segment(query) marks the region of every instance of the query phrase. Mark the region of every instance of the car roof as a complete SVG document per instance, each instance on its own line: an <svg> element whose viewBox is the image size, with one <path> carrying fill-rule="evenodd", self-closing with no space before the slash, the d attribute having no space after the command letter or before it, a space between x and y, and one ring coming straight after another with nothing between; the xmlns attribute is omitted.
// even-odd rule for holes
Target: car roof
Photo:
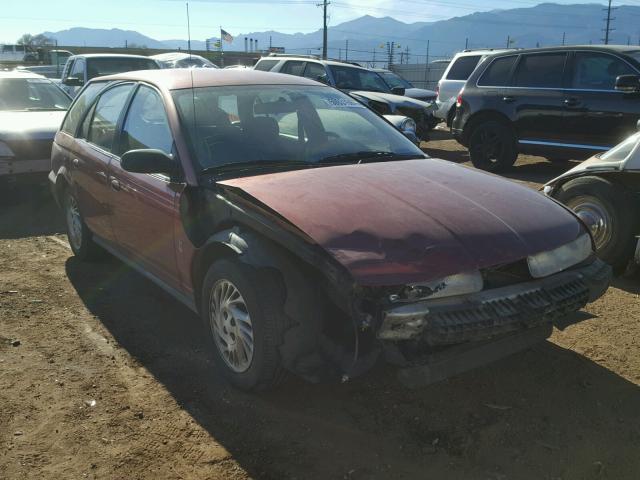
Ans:
<svg viewBox="0 0 640 480"><path fill-rule="evenodd" d="M150 56L149 58L157 60L164 61L179 60L192 57L195 58L209 60L199 55L186 53L187 52L166 52L168 53L163 53Z"/></svg>
<svg viewBox="0 0 640 480"><path fill-rule="evenodd" d="M629 52L640 52L640 46L616 45L567 45L563 46L545 47L539 48L521 49L497 51L495 52L495 56L501 55L529 53L538 53L573 50L574 51L585 51L608 52L622 53L623 54Z"/></svg>
<svg viewBox="0 0 640 480"><path fill-rule="evenodd" d="M344 66L364 70L371 70L361 66L351 63L338 60L326 59L328 60L306 56L296 56L282 55L280 56L278 55L268 56L261 57L259 61L266 60L289 60L310 62L314 62L326 65Z"/></svg>
<svg viewBox="0 0 640 480"><path fill-rule="evenodd" d="M69 58L80 58L80 57L89 59L92 58L128 58L147 59L154 60L149 57L141 55L123 54L98 53L97 53L92 54L81 54L73 55Z"/></svg>
<svg viewBox="0 0 640 480"><path fill-rule="evenodd" d="M46 79L44 76L31 72L24 70L14 70L10 71L0 71L0 79L23 78Z"/></svg>
<svg viewBox="0 0 640 480"><path fill-rule="evenodd" d="M94 78L91 82L110 80L124 80L141 81L153 84L162 89L170 90L216 86L268 85L293 85L324 86L324 84L302 77L285 74L258 71L251 69L194 69L179 68L175 69L146 70L129 72Z"/></svg>

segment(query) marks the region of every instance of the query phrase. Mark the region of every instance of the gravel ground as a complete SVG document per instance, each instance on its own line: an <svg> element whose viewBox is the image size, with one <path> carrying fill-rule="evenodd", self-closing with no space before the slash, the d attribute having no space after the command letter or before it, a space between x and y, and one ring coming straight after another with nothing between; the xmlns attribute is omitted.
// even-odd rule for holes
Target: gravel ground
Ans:
<svg viewBox="0 0 640 480"><path fill-rule="evenodd" d="M617 279L607 295L587 308L589 319L560 333L533 349L429 387L408 391L397 382L393 368L380 366L366 376L345 384L310 385L293 378L277 391L251 397L233 390L214 374L204 354L197 316L114 258L88 265L75 261L65 244L62 221L46 191L28 190L19 198L0 199L0 479L118 478L125 479L491 479L637 479L640 473L640 278ZM533 157L522 157L508 177L535 187L567 168ZM465 164L467 153L441 131L424 148L433 156Z"/></svg>

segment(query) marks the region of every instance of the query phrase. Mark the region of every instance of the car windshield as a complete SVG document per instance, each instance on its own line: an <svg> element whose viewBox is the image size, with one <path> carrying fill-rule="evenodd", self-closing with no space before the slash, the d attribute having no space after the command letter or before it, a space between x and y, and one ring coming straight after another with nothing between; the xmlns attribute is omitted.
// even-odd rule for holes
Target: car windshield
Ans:
<svg viewBox="0 0 640 480"><path fill-rule="evenodd" d="M409 158L424 158L424 154L400 132L373 112L342 92L323 86L267 86L246 86L206 87L173 91L173 95L193 153L201 170L238 170L265 167L291 168L310 167L336 163L355 163L373 161L388 161Z"/></svg>
<svg viewBox="0 0 640 480"><path fill-rule="evenodd" d="M6 78L0 80L0 110L26 110L30 111L53 110L67 110L71 102L70 98L58 87L49 80L42 78Z"/></svg>
<svg viewBox="0 0 640 480"><path fill-rule="evenodd" d="M640 139L640 134L634 134L621 143L610 150L600 155L599 158L604 161L617 162L625 160L632 152Z"/></svg>
<svg viewBox="0 0 640 480"><path fill-rule="evenodd" d="M96 77L132 71L142 70L159 69L158 65L153 59L140 58L113 58L106 57L102 58L90 58L87 62L87 68L88 78L91 79Z"/></svg>
<svg viewBox="0 0 640 480"><path fill-rule="evenodd" d="M389 93L389 87L378 73L364 69L346 66L330 65L330 69L335 80L337 88L345 90L357 90L381 92Z"/></svg>
<svg viewBox="0 0 640 480"><path fill-rule="evenodd" d="M390 88L395 88L399 87L407 89L414 88L412 84L403 78L396 74L392 72L381 72L380 74L383 78Z"/></svg>

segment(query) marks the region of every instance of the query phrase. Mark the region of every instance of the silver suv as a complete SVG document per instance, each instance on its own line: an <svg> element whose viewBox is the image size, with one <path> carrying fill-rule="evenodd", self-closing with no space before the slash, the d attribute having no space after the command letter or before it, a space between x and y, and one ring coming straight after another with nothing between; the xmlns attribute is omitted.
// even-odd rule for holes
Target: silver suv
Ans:
<svg viewBox="0 0 640 480"><path fill-rule="evenodd" d="M418 138L426 140L433 121L432 113L435 108L435 102L427 102L405 96L405 88L399 87L391 88L377 72L353 64L330 60L322 60L315 56L298 56L278 54L273 54L259 60L253 69L258 70L289 74L304 77L325 83L341 90L363 103L381 115L401 115L413 119L416 124Z"/></svg>
<svg viewBox="0 0 640 480"><path fill-rule="evenodd" d="M438 84L438 96L436 100L437 109L434 113L434 116L445 121L450 128L455 114L455 107L457 95L464 86L471 74L482 59L487 55L504 51L506 49L496 50L486 49L488 50L466 50L455 55L453 59L449 64Z"/></svg>

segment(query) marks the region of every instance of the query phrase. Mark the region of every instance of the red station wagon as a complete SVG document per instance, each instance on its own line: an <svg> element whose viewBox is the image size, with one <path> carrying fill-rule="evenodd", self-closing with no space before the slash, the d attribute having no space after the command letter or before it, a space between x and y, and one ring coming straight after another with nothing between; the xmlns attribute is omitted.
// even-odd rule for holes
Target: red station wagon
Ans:
<svg viewBox="0 0 640 480"><path fill-rule="evenodd" d="M88 260L106 249L200 314L214 360L228 379L239 388L257 390L274 386L287 370L311 380L354 377L370 368L381 357L402 367L399 373L408 385L432 382L514 352L549 337L553 325L563 327L578 320L572 314L603 294L610 282L611 268L595 257L589 231L568 209L532 190L496 176L426 156L383 118L334 88L304 78L249 70L178 69L126 73L92 80L74 101L54 141L50 179L55 197L66 214L69 243L77 257Z"/></svg>

